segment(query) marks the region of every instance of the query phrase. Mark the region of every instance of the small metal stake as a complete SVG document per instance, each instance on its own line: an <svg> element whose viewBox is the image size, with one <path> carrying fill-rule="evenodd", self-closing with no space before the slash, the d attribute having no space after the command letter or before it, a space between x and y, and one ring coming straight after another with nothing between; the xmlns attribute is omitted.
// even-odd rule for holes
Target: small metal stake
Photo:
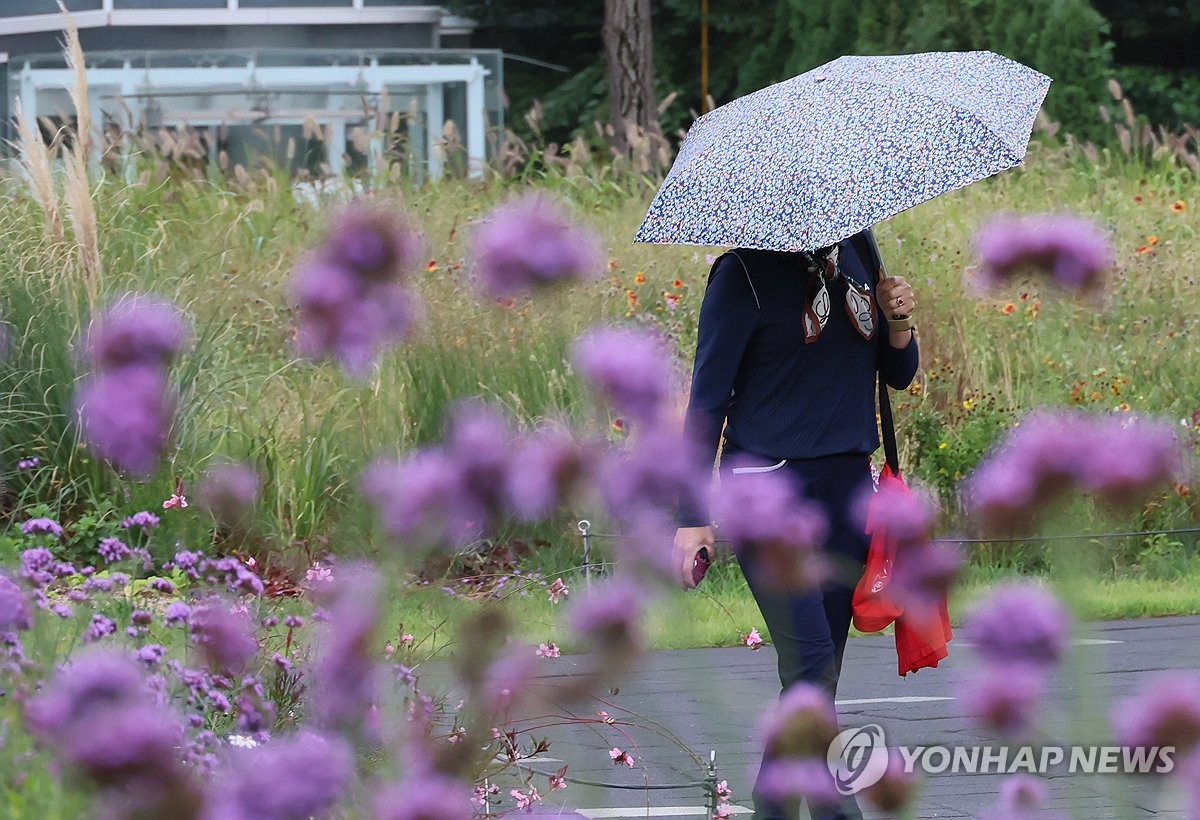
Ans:
<svg viewBox="0 0 1200 820"><path fill-rule="evenodd" d="M585 579L590 585L591 577L591 542L590 531L592 526L590 520L585 519L578 521L577 528L582 537L583 545L583 570Z"/></svg>

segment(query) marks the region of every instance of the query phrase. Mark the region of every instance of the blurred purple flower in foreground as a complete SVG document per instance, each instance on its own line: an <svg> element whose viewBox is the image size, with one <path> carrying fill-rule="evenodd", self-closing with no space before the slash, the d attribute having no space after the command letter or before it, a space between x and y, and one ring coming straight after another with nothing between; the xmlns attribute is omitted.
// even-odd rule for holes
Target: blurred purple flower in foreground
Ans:
<svg viewBox="0 0 1200 820"><path fill-rule="evenodd" d="M565 214L558 206L538 195L531 195L504 204L496 208L478 229L474 238L474 253L478 266L478 285L489 297L498 298L512 296L559 282L594 278L599 272L599 241L592 231L572 224Z"/></svg>
<svg viewBox="0 0 1200 820"><path fill-rule="evenodd" d="M664 404L670 392L672 356L669 346L661 336L652 331L613 327L600 327L588 331L577 340L575 347L575 362L585 381L619 411L638 421L649 422L656 420L664 410Z"/></svg>
<svg viewBox="0 0 1200 820"><path fill-rule="evenodd" d="M1200 676L1194 673L1174 672L1159 674L1147 680L1136 693L1119 703L1113 711L1113 721L1118 741L1123 745L1137 748L1175 747L1177 756L1183 757L1200 748Z"/></svg>
<svg viewBox="0 0 1200 820"><path fill-rule="evenodd" d="M95 454L121 469L137 476L145 477L153 472L166 445L176 405L175 392L169 383L165 371L147 367L134 366L94 375L84 382L76 394L76 407L79 419L81 436Z"/></svg>
<svg viewBox="0 0 1200 820"><path fill-rule="evenodd" d="M134 661L125 655L95 649L79 653L70 665L57 673L41 694L28 703L25 720L31 731L55 750L59 756L103 785L116 785L133 781L161 786L179 779L180 753L183 731L177 720L162 708L155 706L156 701Z"/></svg>
<svg viewBox="0 0 1200 820"><path fill-rule="evenodd" d="M418 770L409 773L404 781L384 786L376 791L373 802L375 820L465 820L476 815L469 796L470 788L458 779L438 773Z"/></svg>
<svg viewBox="0 0 1200 820"><path fill-rule="evenodd" d="M32 616L28 600L19 586L6 575L0 574L0 635L26 630L32 627Z"/></svg>
<svg viewBox="0 0 1200 820"><path fill-rule="evenodd" d="M354 376L364 376L381 352L407 338L420 310L415 295L403 286L403 277L421 254L421 240L400 218L376 206L359 203L347 208L334 220L326 243L301 260L293 274L293 292L298 314L296 345L299 354L314 359L333 358L339 361L346 372Z"/></svg>
<svg viewBox="0 0 1200 820"><path fill-rule="evenodd" d="M731 474L723 481L714 506L722 537L730 539L736 552L753 551L760 574L759 582L775 588L800 589L810 587L819 581L824 570L817 549L825 537L828 523L815 503L797 497L788 479L777 473Z"/></svg>
<svg viewBox="0 0 1200 820"><path fill-rule="evenodd" d="M211 467L205 474L198 487L198 496L200 504L218 524L226 528L235 529L245 527L251 520L259 497L261 481L259 475L251 466L241 463L223 463Z"/></svg>
<svg viewBox="0 0 1200 820"><path fill-rule="evenodd" d="M231 611L229 602L214 597L191 611L189 622L193 641L199 647L211 668L216 671L237 673L242 670L258 650L253 625L245 615Z"/></svg>
<svg viewBox="0 0 1200 820"><path fill-rule="evenodd" d="M1079 217L1057 214L1043 214L1024 217L1001 215L995 217L977 232L974 243L981 260L981 286L991 289L1025 269L1035 269L1050 275L1057 284L1065 288L1078 290L1095 288L1099 285L1101 276L1112 265L1112 251L1108 240L1093 224Z"/></svg>
<svg viewBox="0 0 1200 820"><path fill-rule="evenodd" d="M640 617L643 612L646 594L642 587L624 578L614 578L585 590L574 601L568 616L569 627L582 638L584 643L601 656L609 670L626 667L642 650Z"/></svg>
<svg viewBox="0 0 1200 820"><path fill-rule="evenodd" d="M313 708L316 722L323 727L353 730L361 726L365 715L378 698L379 680L372 641L379 616L381 583L374 571L364 566L341 567L335 579L322 586L316 595L324 603L328 615L312 670Z"/></svg>
<svg viewBox="0 0 1200 820"><path fill-rule="evenodd" d="M1031 582L1008 582L996 586L966 615L967 632L978 654L985 660L1002 668L1008 664L1027 663L1044 668L1058 663L1065 654L1071 634L1071 618L1067 610L1053 593Z"/></svg>
<svg viewBox="0 0 1200 820"><path fill-rule="evenodd" d="M213 785L206 805L199 816L203 820L290 820L315 816L324 817L342 797L350 782L354 767L353 753L341 738L304 730L289 736L278 737L251 749L232 749L222 774Z"/></svg>
<svg viewBox="0 0 1200 820"><path fill-rule="evenodd" d="M771 760L764 762L756 784L756 789L761 796L775 804L785 804L807 800L811 804L826 806L835 804L841 799L824 757L805 757L807 758Z"/></svg>
<svg viewBox="0 0 1200 820"><path fill-rule="evenodd" d="M1030 774L1018 773L1009 776L1002 782L997 805L985 815L994 820L1061 820L1067 816L1063 813L1053 811L1045 805L1049 797L1048 789L1042 779Z"/></svg>
<svg viewBox="0 0 1200 820"><path fill-rule="evenodd" d="M969 508L990 531L1019 532L1032 530L1040 512L1075 486L1093 493L1108 503L1128 505L1179 480L1186 471L1187 452L1168 422L1136 416L1095 416L1079 411L1036 411L1027 415L981 463L966 480L966 494Z"/></svg>
<svg viewBox="0 0 1200 820"><path fill-rule="evenodd" d="M537 432L522 442L516 455L510 460L505 484L508 505L513 513L524 520L530 521L542 518L554 511L560 503L581 502L586 498L591 482L593 463L599 458L591 449L576 442L567 431L556 428L547 428Z"/></svg>
<svg viewBox="0 0 1200 820"><path fill-rule="evenodd" d="M130 366L147 367L153 369L166 369L188 344L191 330L181 310L169 301L151 294L127 294L93 319L85 340L86 355L93 369L100 373Z"/></svg>
<svg viewBox="0 0 1200 820"><path fill-rule="evenodd" d="M988 663L974 672L963 687L963 695L968 713L974 716L985 726L1009 738L1023 738L1034 727L1045 688L1045 673L1040 669L1024 663L1012 663L1002 666Z"/></svg>
<svg viewBox="0 0 1200 820"><path fill-rule="evenodd" d="M824 761L829 746L837 734L837 718L834 704L828 692L818 686L803 681L789 686L761 720L758 729L758 736L763 739L766 756L772 758L815 757Z"/></svg>

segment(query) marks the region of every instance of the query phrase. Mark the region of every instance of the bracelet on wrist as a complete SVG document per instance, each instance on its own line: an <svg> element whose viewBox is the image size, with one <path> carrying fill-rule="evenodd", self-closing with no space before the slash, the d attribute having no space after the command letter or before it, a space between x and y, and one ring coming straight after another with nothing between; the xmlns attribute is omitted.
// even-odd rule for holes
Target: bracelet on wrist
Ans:
<svg viewBox="0 0 1200 820"><path fill-rule="evenodd" d="M889 332L901 332L915 329L915 323L911 315L900 319L892 318L888 318Z"/></svg>

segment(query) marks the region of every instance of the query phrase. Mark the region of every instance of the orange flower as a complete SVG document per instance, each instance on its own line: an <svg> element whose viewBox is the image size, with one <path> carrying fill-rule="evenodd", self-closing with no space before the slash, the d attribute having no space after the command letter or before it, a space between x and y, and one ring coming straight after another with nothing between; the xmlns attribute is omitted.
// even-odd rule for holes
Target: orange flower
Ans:
<svg viewBox="0 0 1200 820"><path fill-rule="evenodd" d="M627 289L626 291L627 305L631 308L636 304L637 300L637 294L633 290Z"/></svg>
<svg viewBox="0 0 1200 820"><path fill-rule="evenodd" d="M1183 213L1186 209L1186 204L1184 200L1181 199L1172 204L1171 209L1176 213Z"/></svg>
<svg viewBox="0 0 1200 820"><path fill-rule="evenodd" d="M683 287L683 281L677 278L673 280L672 285L675 289L679 289Z"/></svg>
<svg viewBox="0 0 1200 820"><path fill-rule="evenodd" d="M437 271L438 265L435 259L430 259L427 264L426 268L427 272L432 272Z"/></svg>
<svg viewBox="0 0 1200 820"><path fill-rule="evenodd" d="M1006 315L1009 315L1013 313L1015 309L1015 305L1012 303L1007 303L1001 308L1001 312Z"/></svg>
<svg viewBox="0 0 1200 820"><path fill-rule="evenodd" d="M1133 201L1137 204L1142 204L1143 200L1142 196L1140 195L1136 195L1133 197Z"/></svg>
<svg viewBox="0 0 1200 820"><path fill-rule="evenodd" d="M611 429L616 433L623 433L625 428L625 424L622 418L615 418L611 423Z"/></svg>
<svg viewBox="0 0 1200 820"><path fill-rule="evenodd" d="M1151 254L1153 253L1153 249L1147 245L1141 245L1136 248L1135 253L1140 255Z"/></svg>
<svg viewBox="0 0 1200 820"><path fill-rule="evenodd" d="M1147 237L1146 244L1153 247L1157 245L1159 241L1158 235L1151 235Z"/></svg>
<svg viewBox="0 0 1200 820"><path fill-rule="evenodd" d="M635 284L640 285L645 284L646 280L646 276L642 271L638 271L635 275L634 280Z"/></svg>
<svg viewBox="0 0 1200 820"><path fill-rule="evenodd" d="M614 259L610 259L607 264L608 270L616 270L618 266L618 262Z"/></svg>

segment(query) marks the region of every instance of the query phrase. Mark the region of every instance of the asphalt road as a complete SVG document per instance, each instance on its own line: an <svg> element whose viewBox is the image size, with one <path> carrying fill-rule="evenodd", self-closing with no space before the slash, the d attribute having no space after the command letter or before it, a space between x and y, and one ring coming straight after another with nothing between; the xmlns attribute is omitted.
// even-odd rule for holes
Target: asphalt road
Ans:
<svg viewBox="0 0 1200 820"><path fill-rule="evenodd" d="M760 715L779 693L774 651L768 646L756 651L743 648L652 652L633 672L614 684L615 692L602 700L573 707L578 724L551 725L537 733L551 739L550 750L532 766L550 772L566 763L569 778L613 785L592 786L575 783L551 794L541 776L533 780L544 797L543 808L566 805L591 818L707 815L703 790L696 784L678 789L649 789L645 786L694 784L704 779L703 763L714 751L718 778L730 782L734 811L749 813L749 792L759 752L753 736ZM1102 719L1116 702L1165 670L1200 670L1200 617L1179 617L1088 624L1078 628L1071 657L1054 679L1039 730L1047 743L1068 745L1074 738L1101 745L1115 743ZM951 645L951 656L936 669L925 669L905 679L898 677L893 639L882 635L851 639L838 695L842 728L876 723L885 730L887 745L967 747L994 744L997 739L969 716L957 691L972 665L969 634L960 629ZM1050 795L1047 806L1074 818L1187 817L1180 791L1162 790L1162 778L1059 771L1042 779ZM923 773L915 816L925 818L989 817L1005 774ZM547 692L585 661L566 656L545 661ZM614 745L631 753L635 766L614 765L608 752ZM596 715L602 709L618 722L611 726ZM886 816L863 805L868 820ZM554 717L540 724L562 723Z"/></svg>

